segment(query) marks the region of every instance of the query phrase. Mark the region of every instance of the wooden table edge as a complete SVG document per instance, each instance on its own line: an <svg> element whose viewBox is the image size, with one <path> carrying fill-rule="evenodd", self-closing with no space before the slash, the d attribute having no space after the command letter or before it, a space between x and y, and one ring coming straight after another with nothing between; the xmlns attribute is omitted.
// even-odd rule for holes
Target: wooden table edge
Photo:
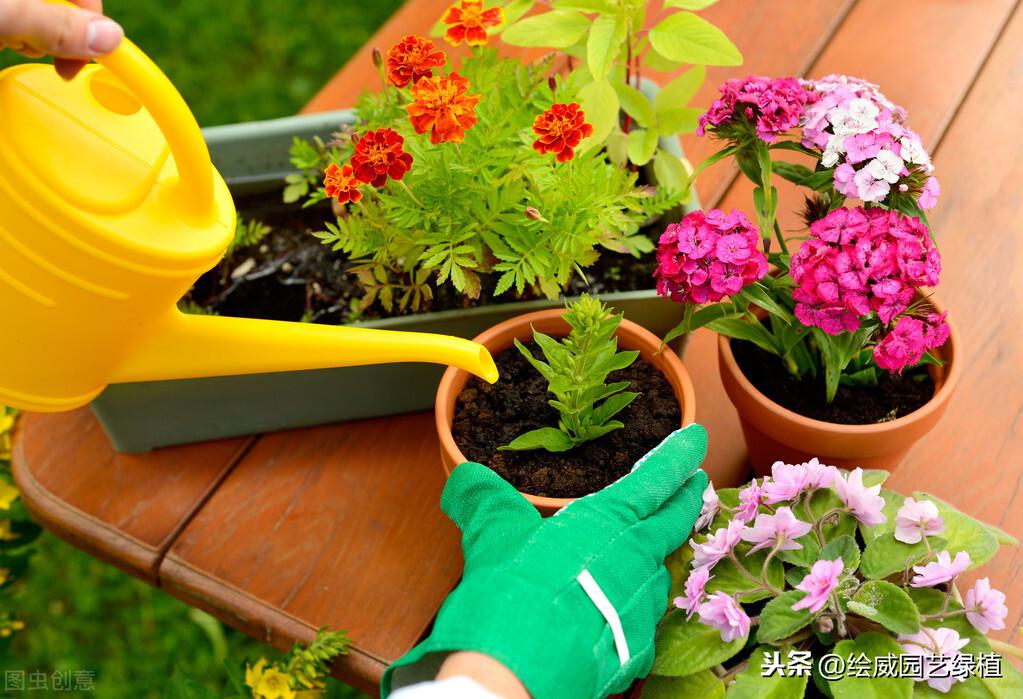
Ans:
<svg viewBox="0 0 1023 699"><path fill-rule="evenodd" d="M158 573L161 550L137 539L68 504L48 491L35 477L31 470L24 453L23 425L28 416L24 416L15 429L11 467L13 478L26 507L35 520L47 530L72 545L154 586L159 586Z"/></svg>
<svg viewBox="0 0 1023 699"><path fill-rule="evenodd" d="M226 624L283 651L289 650L294 642L308 643L314 639L318 629L273 605L268 604L245 591L194 567L169 552L160 563L159 573L163 590L173 596L214 616ZM332 672L334 676L368 694L373 695L379 693L379 679L390 662L358 647L358 638L353 638L349 653L336 659Z"/></svg>

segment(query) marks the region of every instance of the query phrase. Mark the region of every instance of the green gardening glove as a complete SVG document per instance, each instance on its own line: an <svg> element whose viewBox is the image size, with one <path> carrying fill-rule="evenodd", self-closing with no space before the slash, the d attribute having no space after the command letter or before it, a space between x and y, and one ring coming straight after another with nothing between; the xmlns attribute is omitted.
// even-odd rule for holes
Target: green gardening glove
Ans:
<svg viewBox="0 0 1023 699"><path fill-rule="evenodd" d="M591 699L626 690L633 680L648 674L653 664L655 627L668 608L670 576L662 561L685 542L698 516L708 478L698 468L706 452L706 432L700 425L691 425L672 434L638 463L630 474L601 491L574 502L546 520L508 483L482 464L464 462L452 474L442 494L441 507L463 533L464 579L442 605L430 636L384 672L382 697L399 687L433 678L445 655L455 651L477 651L498 660L521 680L535 699Z"/></svg>

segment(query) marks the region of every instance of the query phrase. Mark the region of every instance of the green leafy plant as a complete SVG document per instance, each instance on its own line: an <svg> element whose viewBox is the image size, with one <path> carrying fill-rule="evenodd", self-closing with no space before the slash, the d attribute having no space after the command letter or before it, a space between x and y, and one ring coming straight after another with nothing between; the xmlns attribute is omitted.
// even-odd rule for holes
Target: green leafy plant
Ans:
<svg viewBox="0 0 1023 699"><path fill-rule="evenodd" d="M992 560L1001 546L1019 543L1004 531L973 518L928 493L916 492L911 499L883 487L887 471L842 471L813 460L803 465L774 464L771 475L739 489L706 490L703 508L690 542L669 558L676 606L661 623L656 636L656 660L643 697L781 697L824 696L842 699L865 696L905 699L916 697L1023 697L1023 676L1004 657L1023 657L1023 649L987 637L987 632L1005 627L1007 597L982 579L962 595L957 584L962 573Z"/></svg>
<svg viewBox="0 0 1023 699"><path fill-rule="evenodd" d="M638 351L618 351L617 340L614 336L622 318L621 314L615 315L597 299L584 295L578 301L568 304L564 317L572 330L560 342L534 329L533 337L547 361L535 358L529 349L516 338L515 345L525 358L549 382L549 392L555 396L549 402L560 414L558 427L539 428L519 436L503 449L514 450L545 449L552 452L566 451L624 426L622 421L612 419L640 394L626 390L630 385L628 380L606 384L609 373L629 367L639 355Z"/></svg>
<svg viewBox="0 0 1023 699"><path fill-rule="evenodd" d="M264 223L254 219L247 219L239 218L237 222L233 238L225 254L229 255L236 250L254 246L260 243L266 236L272 232L272 228Z"/></svg>
<svg viewBox="0 0 1023 699"><path fill-rule="evenodd" d="M25 576L30 558L35 548L34 544L41 532L40 527L30 520L10 471L12 433L17 419L17 412L0 404L0 651L4 650L13 636L24 628L25 624L10 607L10 597L16 583Z"/></svg>
<svg viewBox="0 0 1023 699"><path fill-rule="evenodd" d="M579 90L579 100L595 126L594 142L607 143L608 152L618 161L642 166L652 162L659 182L682 190L686 177L684 165L677 156L659 147L659 139L695 130L701 109L688 105L705 79L705 66L733 66L742 64L742 54L720 29L693 12L710 6L717 0L667 0L663 5L671 11L651 29L645 29L649 3L645 0L556 0L541 3L546 11L520 18L503 31L502 40L510 45L559 49L580 62L573 75ZM668 84L652 99L638 89L643 70L674 71L685 65L694 66ZM531 7L537 3L511 3L509 7L525 4ZM619 119L620 109L627 117Z"/></svg>

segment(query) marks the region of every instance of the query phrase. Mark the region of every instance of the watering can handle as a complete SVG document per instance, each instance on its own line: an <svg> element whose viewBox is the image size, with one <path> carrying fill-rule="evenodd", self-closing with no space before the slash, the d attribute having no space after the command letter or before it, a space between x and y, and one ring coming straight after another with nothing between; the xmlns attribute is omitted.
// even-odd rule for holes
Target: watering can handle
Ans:
<svg viewBox="0 0 1023 699"><path fill-rule="evenodd" d="M215 216L213 168L208 149L196 119L175 86L151 59L126 37L115 51L94 60L115 75L133 94L151 115L166 138L179 173L180 180L177 187L175 203L186 213L197 219L208 220ZM49 0L61 4L73 4L64 0Z"/></svg>

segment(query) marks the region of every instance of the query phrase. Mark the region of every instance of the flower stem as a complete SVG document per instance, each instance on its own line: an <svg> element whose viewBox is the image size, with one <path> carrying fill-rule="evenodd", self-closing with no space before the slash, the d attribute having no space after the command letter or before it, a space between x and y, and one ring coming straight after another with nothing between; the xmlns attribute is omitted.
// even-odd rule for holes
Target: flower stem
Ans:
<svg viewBox="0 0 1023 699"><path fill-rule="evenodd" d="M395 180L401 188L402 187L415 204L421 208L425 208L421 201L416 197L406 183L402 180Z"/></svg>
<svg viewBox="0 0 1023 699"><path fill-rule="evenodd" d="M742 574L747 578L759 586L776 595L782 594L783 590L777 588L770 584L765 575L761 580L756 577L740 563L733 549L729 551L728 556Z"/></svg>
<svg viewBox="0 0 1023 699"><path fill-rule="evenodd" d="M1008 655L1019 659L1023 659L1023 648L1018 647L1004 642L989 638L988 640L993 650L1003 655Z"/></svg>
<svg viewBox="0 0 1023 699"><path fill-rule="evenodd" d="M783 254L788 255L790 254L788 249L787 244L779 225L776 219L774 222L774 230L782 252Z"/></svg>

